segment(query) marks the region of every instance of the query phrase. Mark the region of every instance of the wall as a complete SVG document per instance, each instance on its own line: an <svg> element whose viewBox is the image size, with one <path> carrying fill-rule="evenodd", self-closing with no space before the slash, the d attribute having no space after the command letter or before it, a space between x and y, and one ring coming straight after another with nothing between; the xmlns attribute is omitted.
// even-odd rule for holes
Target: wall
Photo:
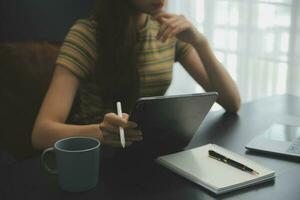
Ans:
<svg viewBox="0 0 300 200"><path fill-rule="evenodd" d="M95 0L0 0L0 42L15 41L38 41L61 42L70 27L76 19L80 18L87 17L92 9Z"/></svg>

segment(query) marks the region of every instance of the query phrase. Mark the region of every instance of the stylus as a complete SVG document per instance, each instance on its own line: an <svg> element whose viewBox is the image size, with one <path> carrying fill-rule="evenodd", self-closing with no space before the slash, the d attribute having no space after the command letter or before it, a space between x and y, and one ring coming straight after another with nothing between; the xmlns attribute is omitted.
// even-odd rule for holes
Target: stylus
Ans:
<svg viewBox="0 0 300 200"><path fill-rule="evenodd" d="M119 131L121 144L124 149L125 147L125 142L124 131L123 127L119 126ZM122 117L122 111L121 102L117 102L117 113L119 117Z"/></svg>

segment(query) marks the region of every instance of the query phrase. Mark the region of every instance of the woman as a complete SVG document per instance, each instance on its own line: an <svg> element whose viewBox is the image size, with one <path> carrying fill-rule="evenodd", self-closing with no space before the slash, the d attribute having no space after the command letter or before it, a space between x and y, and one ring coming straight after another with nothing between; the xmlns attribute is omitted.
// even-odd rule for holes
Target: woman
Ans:
<svg viewBox="0 0 300 200"><path fill-rule="evenodd" d="M77 21L67 35L56 63L56 67L53 78L35 123L32 135L32 143L35 148L42 149L51 146L59 139L71 136L89 136L97 138L104 144L115 147L121 147L119 136L118 126L124 127L126 136L126 146L143 139L141 131L135 129L137 124L128 120L128 114L124 113L122 118L115 114L115 102L120 100L123 104L123 111L128 112L137 98L143 96L152 96L163 95L170 84L172 76L172 66L175 60L180 62L193 78L207 91L219 91L218 103L231 112L237 112L240 106L240 97L236 85L224 68L217 60L204 36L183 16L174 15L163 11L164 0L99 0L95 14L91 18Z"/></svg>

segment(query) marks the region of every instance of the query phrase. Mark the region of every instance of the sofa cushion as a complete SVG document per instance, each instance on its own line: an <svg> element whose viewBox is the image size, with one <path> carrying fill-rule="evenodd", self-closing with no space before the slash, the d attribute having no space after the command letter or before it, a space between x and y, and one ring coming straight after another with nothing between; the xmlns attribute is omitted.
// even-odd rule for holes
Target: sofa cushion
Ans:
<svg viewBox="0 0 300 200"><path fill-rule="evenodd" d="M46 43L28 43L20 43L0 44L0 148L12 154L17 158L25 158L34 155L35 152L32 147L31 142L31 136L32 128L40 106L49 84L53 71L55 62L59 49L59 45Z"/></svg>

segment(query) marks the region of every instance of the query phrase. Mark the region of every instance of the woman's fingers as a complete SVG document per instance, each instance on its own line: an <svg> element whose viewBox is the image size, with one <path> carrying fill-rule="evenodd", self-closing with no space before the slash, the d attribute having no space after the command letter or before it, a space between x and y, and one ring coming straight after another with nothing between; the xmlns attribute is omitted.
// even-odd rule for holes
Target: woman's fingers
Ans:
<svg viewBox="0 0 300 200"><path fill-rule="evenodd" d="M126 120L128 121L129 117L130 116L126 113L122 113L122 117Z"/></svg>
<svg viewBox="0 0 300 200"><path fill-rule="evenodd" d="M141 131L137 130L129 129L130 130L125 130L125 137L126 141L133 141L133 142L137 141L141 141L143 140L143 136Z"/></svg>
<svg viewBox="0 0 300 200"><path fill-rule="evenodd" d="M157 39L160 39L161 37L168 28L173 27L171 26L175 23L174 22L178 21L178 18L175 16L171 17L173 18L168 19L164 19L162 20L163 22L159 31L157 35Z"/></svg>
<svg viewBox="0 0 300 200"><path fill-rule="evenodd" d="M117 127L110 125L100 125L100 128L102 132L106 132L103 134L105 135L107 139L108 137L113 139L121 137L119 135L119 127ZM141 141L143 138L142 132L140 130L132 129L125 129L124 131L125 135L125 139L127 140L134 141Z"/></svg>
<svg viewBox="0 0 300 200"><path fill-rule="evenodd" d="M123 114L124 118L120 117L114 113L109 113L104 116L104 121L106 121L114 125L123 127L124 128L136 128L137 126L138 125L134 122L130 121L128 121L128 114L124 113Z"/></svg>
<svg viewBox="0 0 300 200"><path fill-rule="evenodd" d="M162 42L165 42L167 39L175 36L179 33L185 30L185 22L180 21L176 21L176 22L169 26L169 27L164 33L162 36Z"/></svg>
<svg viewBox="0 0 300 200"><path fill-rule="evenodd" d="M170 38L175 37L185 42L192 44L196 44L199 40L200 35L197 29L182 15L168 14L170 13L168 13L163 12L156 15L155 15L153 19L157 20L161 25L161 27L157 35L157 39L162 41L163 42L164 42Z"/></svg>
<svg viewBox="0 0 300 200"><path fill-rule="evenodd" d="M138 125L134 122L128 121L129 115L125 113L122 114L122 117L120 117L114 113L109 113L104 116L104 120L100 123L99 127L103 134L103 143L114 147L120 147L122 146L120 140L120 132L119 127L123 127L125 132L125 140L126 146L130 146L133 142L140 141L143 139L142 133L140 130L134 129Z"/></svg>
<svg viewBox="0 0 300 200"><path fill-rule="evenodd" d="M102 142L105 144L110 144L112 143L119 144L121 143L120 136L119 134L112 134L109 132L104 131L104 140ZM132 144L134 142L138 142L143 140L143 137L141 136L129 136L127 137L126 135L125 139L125 143L127 147L127 144Z"/></svg>
<svg viewBox="0 0 300 200"><path fill-rule="evenodd" d="M124 127L127 125L127 120L122 118L123 117L120 117L114 113L109 113L104 116L104 121L109 123Z"/></svg>
<svg viewBox="0 0 300 200"><path fill-rule="evenodd" d="M100 124L100 129L106 131L111 132L115 134L119 134L119 126L115 126L115 125L103 122L103 123ZM138 137L142 136L142 132L141 131L137 129L126 128L124 129L126 136L131 137Z"/></svg>
<svg viewBox="0 0 300 200"><path fill-rule="evenodd" d="M125 129L125 133L126 137L141 137L143 135L141 131L137 129Z"/></svg>
<svg viewBox="0 0 300 200"><path fill-rule="evenodd" d="M174 29L172 31L170 34L175 36L186 30L188 29L186 28L190 27L185 23L182 24L178 26Z"/></svg>
<svg viewBox="0 0 300 200"><path fill-rule="evenodd" d="M167 39L172 37L188 28L189 27L185 26L186 22L184 17L174 15L174 16L168 19L164 20L164 22L161 27L160 30L157 35L157 39L163 41L161 42L165 42Z"/></svg>
<svg viewBox="0 0 300 200"><path fill-rule="evenodd" d="M100 124L100 129L102 132L105 140L120 140L119 127L112 124L106 123L104 122ZM125 140L128 141L134 142L137 141L141 141L143 138L142 133L140 130L134 129L124 129L125 135Z"/></svg>
<svg viewBox="0 0 300 200"><path fill-rule="evenodd" d="M119 131L119 130L118 126L115 126L109 123L106 123L104 122L100 124L100 129L106 131L113 132L114 133L118 133Z"/></svg>

